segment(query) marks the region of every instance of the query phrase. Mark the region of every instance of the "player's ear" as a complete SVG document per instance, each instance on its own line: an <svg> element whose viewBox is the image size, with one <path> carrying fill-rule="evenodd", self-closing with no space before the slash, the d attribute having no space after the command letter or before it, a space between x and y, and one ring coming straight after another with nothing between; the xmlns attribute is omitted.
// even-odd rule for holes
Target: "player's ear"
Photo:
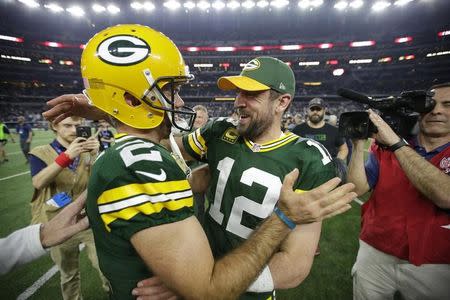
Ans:
<svg viewBox="0 0 450 300"><path fill-rule="evenodd" d="M278 99L278 103L276 108L277 112L282 112L286 111L290 104L292 100L292 99L291 95L286 93L287 94L282 94Z"/></svg>

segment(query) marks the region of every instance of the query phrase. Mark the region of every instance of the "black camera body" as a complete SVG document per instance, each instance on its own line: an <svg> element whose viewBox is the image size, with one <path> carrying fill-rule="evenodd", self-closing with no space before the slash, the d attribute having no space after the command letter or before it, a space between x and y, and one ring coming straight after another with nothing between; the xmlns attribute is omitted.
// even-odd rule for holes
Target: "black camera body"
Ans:
<svg viewBox="0 0 450 300"><path fill-rule="evenodd" d="M77 126L76 129L76 135L77 137L81 137L86 139L90 137L91 137L92 133L91 127L87 126Z"/></svg>
<svg viewBox="0 0 450 300"><path fill-rule="evenodd" d="M347 89L339 89L338 94L343 97L352 100L365 104L370 108L377 109L385 122L401 137L407 138L411 135L421 113L428 113L434 108L435 102L432 98L434 94L425 90L407 91L403 92L398 96L392 96L385 98L374 99L363 94ZM341 114L339 124L339 133L346 138L357 139L366 139L372 136L372 134L377 133L377 127L369 120L368 112L364 111L355 111Z"/></svg>

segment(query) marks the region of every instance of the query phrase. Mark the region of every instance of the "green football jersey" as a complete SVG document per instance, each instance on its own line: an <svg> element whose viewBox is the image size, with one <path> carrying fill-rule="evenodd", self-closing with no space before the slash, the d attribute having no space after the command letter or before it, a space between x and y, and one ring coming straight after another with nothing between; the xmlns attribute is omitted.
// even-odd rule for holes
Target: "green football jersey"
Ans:
<svg viewBox="0 0 450 300"><path fill-rule="evenodd" d="M131 294L132 289L136 287L137 282L151 276L151 272L135 250L129 239L136 233L150 227L182 220L193 215L193 204L192 191L184 173L168 151L163 147L144 139L128 135L121 135L117 137L115 145L100 154L93 167L88 187L87 213L94 236L97 253L101 270L111 284L111 299L135 299Z"/></svg>
<svg viewBox="0 0 450 300"><path fill-rule="evenodd" d="M293 133L288 133L276 140L259 145L239 135L235 126L230 119L221 118L211 121L201 128L184 137L183 143L186 150L192 157L209 163L211 176L210 186L207 196L211 203L205 219L205 230L215 257L221 257L242 243L262 221L271 214L279 198L280 191L284 177L295 168L299 168L300 174L294 187L298 192L307 191L316 187L336 176L336 170L335 165L325 148L319 143L313 140L301 138ZM267 299L270 294L253 294L247 293L241 298L252 299Z"/></svg>

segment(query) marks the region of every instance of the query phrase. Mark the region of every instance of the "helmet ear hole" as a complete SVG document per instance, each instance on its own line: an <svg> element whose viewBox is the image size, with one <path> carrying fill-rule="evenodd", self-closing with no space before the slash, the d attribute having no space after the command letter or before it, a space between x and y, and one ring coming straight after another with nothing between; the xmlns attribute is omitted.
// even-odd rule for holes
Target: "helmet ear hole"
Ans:
<svg viewBox="0 0 450 300"><path fill-rule="evenodd" d="M125 93L124 94L124 99L127 104L132 107L135 107L141 105L141 101L129 93L127 92Z"/></svg>

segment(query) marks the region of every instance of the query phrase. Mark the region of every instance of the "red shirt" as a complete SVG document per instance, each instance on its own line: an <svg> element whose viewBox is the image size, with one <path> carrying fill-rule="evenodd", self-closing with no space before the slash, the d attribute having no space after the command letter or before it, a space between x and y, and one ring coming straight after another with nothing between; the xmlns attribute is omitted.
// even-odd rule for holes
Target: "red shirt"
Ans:
<svg viewBox="0 0 450 300"><path fill-rule="evenodd" d="M417 190L411 183L402 169L394 154L373 144L372 151L379 164L379 174L377 182L369 200L362 207L362 228L360 238L364 241L377 249L386 253L408 261L416 265L427 264L450 264L450 229L442 227L450 225L450 211L439 208ZM444 172L450 175L450 145L428 161Z"/></svg>

